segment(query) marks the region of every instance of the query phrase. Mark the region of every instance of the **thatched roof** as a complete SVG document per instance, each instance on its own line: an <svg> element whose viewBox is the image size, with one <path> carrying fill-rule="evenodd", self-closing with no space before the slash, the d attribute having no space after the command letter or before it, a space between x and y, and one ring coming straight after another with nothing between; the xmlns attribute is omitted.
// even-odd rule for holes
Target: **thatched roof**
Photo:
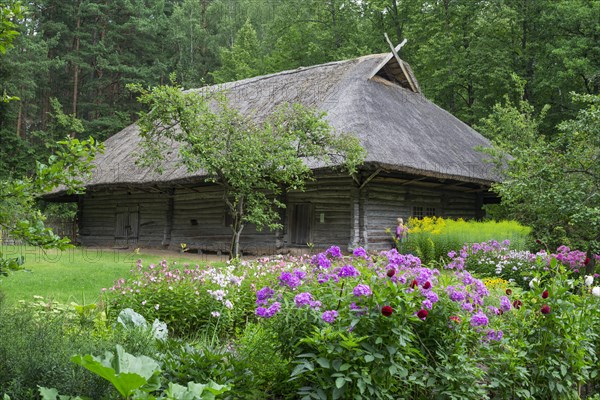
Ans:
<svg viewBox="0 0 600 400"><path fill-rule="evenodd" d="M465 124L424 97L407 63L400 65L390 54L377 54L350 60L335 62L237 81L219 86L227 93L231 105L246 113L251 113L259 120L270 114L281 103L299 103L325 111L329 122L338 131L352 132L358 136L367 152L366 163L393 171L461 181L488 184L495 180L491 166L482 160L486 157L475 148L490 145L489 141ZM131 125L105 141L106 151L95 160L97 168L87 187L92 188L118 184L138 186L180 182L199 181L202 177L197 173L189 173L173 159L166 163L163 174L159 175L150 169L135 166L140 139L137 125Z"/></svg>

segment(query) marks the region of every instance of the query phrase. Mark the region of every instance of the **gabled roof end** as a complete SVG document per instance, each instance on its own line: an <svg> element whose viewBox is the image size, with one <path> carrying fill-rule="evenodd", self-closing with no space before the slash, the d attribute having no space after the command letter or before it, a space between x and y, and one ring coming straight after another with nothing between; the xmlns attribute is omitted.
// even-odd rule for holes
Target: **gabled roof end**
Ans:
<svg viewBox="0 0 600 400"><path fill-rule="evenodd" d="M386 33L385 37L391 49L391 53L383 59L381 63L375 68L369 76L368 79L378 76L388 81L417 93L421 92L419 85L409 64L405 63L398 55L397 51L406 44L407 40L405 38L398 46L393 47Z"/></svg>

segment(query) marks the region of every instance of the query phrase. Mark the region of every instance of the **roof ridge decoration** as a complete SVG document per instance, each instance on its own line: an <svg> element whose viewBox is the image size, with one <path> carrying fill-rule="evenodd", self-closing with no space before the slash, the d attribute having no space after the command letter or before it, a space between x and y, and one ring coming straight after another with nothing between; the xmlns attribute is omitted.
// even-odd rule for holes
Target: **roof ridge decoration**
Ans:
<svg viewBox="0 0 600 400"><path fill-rule="evenodd" d="M384 36L390 47L391 51L372 72L367 79L372 79L376 76L410 90L415 93L421 93L421 91L417 80L409 64L405 63L399 56L397 52L407 43L407 39L404 39L400 44L395 47L392 44L386 32Z"/></svg>

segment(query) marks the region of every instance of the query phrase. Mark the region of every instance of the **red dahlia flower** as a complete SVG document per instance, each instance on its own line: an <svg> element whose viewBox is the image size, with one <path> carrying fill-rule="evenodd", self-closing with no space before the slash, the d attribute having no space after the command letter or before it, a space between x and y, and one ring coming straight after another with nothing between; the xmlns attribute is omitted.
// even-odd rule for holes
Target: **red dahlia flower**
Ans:
<svg viewBox="0 0 600 400"><path fill-rule="evenodd" d="M423 285L423 289L427 289L431 288L431 283L428 281L426 281Z"/></svg>
<svg viewBox="0 0 600 400"><path fill-rule="evenodd" d="M548 298L549 294L550 293L546 290L542 293L541 297L544 299Z"/></svg>
<svg viewBox="0 0 600 400"><path fill-rule="evenodd" d="M396 272L395 269L392 268L387 271L387 276L391 278L392 277L394 276Z"/></svg>
<svg viewBox="0 0 600 400"><path fill-rule="evenodd" d="M546 315L550 313L551 312L551 308L547 305L545 305L547 304L543 305L540 311L541 311L541 313Z"/></svg>
<svg viewBox="0 0 600 400"><path fill-rule="evenodd" d="M413 280L410 285L410 287L414 289L418 284L419 283L415 280Z"/></svg>
<svg viewBox="0 0 600 400"><path fill-rule="evenodd" d="M421 319L424 320L426 319L428 315L428 311L424 309L421 309L421 310L417 312L417 316Z"/></svg>
<svg viewBox="0 0 600 400"><path fill-rule="evenodd" d="M513 307L516 309L520 309L522 305L522 302L519 300L515 300L513 303Z"/></svg>
<svg viewBox="0 0 600 400"><path fill-rule="evenodd" d="M509 288L507 288L505 292L506 292L506 294L510 296L512 294L512 290Z"/></svg>
<svg viewBox="0 0 600 400"><path fill-rule="evenodd" d="M460 323L461 322L461 318L458 316L454 316L454 315L449 317L450 320L456 322L456 323Z"/></svg>
<svg viewBox="0 0 600 400"><path fill-rule="evenodd" d="M391 306L387 305L385 306L383 306L381 310L382 315L386 316L387 317L391 316L393 312L393 308Z"/></svg>

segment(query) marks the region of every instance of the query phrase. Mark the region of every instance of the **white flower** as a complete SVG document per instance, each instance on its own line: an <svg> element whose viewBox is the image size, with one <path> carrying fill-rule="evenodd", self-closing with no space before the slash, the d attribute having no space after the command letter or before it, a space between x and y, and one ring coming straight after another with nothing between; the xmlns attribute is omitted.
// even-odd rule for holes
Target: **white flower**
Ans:
<svg viewBox="0 0 600 400"><path fill-rule="evenodd" d="M595 286L597 287L592 288L592 295L597 296L595 297L600 297L600 286Z"/></svg>
<svg viewBox="0 0 600 400"><path fill-rule="evenodd" d="M220 312L216 311L212 311L214 312L211 312L212 317L218 318L219 316L220 318Z"/></svg>
<svg viewBox="0 0 600 400"><path fill-rule="evenodd" d="M540 283L539 279L534 277L534 279L533 277L529 283L529 287L532 289Z"/></svg>
<svg viewBox="0 0 600 400"><path fill-rule="evenodd" d="M585 280L584 282L586 286L590 286L592 285L594 281L594 277L590 275L586 275L588 276L585 276Z"/></svg>

